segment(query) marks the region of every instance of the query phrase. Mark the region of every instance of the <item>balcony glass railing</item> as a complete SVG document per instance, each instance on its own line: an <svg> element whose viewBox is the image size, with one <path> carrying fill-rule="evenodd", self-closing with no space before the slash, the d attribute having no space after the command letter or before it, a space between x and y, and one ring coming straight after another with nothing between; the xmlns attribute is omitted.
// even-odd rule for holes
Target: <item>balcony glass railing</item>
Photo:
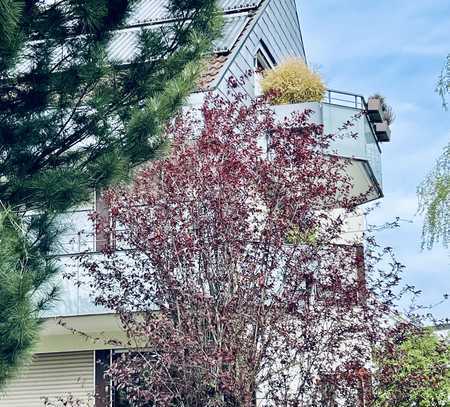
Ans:
<svg viewBox="0 0 450 407"><path fill-rule="evenodd" d="M355 166L360 168L361 175L360 179L365 179L376 192L370 199L381 197L382 191L381 150L376 135L374 127L366 114L367 106L363 97L359 95L332 90L328 90L322 102L312 102L272 106L279 118L288 116L294 112L307 109L312 111L310 121L323 125L326 133L339 135L330 146L329 153L342 157L352 159ZM342 130L343 125L349 121L354 124L346 130ZM350 133L356 135L356 137L350 137Z"/></svg>
<svg viewBox="0 0 450 407"><path fill-rule="evenodd" d="M43 317L48 317L78 315L95 314L110 312L106 309L94 304L93 292L86 271L82 265L80 257L75 254L73 255L63 255L57 256L57 261L62 272L56 281L60 290L60 298L53 307L41 315ZM99 253L92 253L88 256L99 256Z"/></svg>
<svg viewBox="0 0 450 407"><path fill-rule="evenodd" d="M347 137L336 139L331 148L337 150L343 157L353 158L367 161L374 176L380 188L382 188L381 155L381 150L372 124L364 113L365 109L336 103L329 103L328 101L322 104L322 122L325 128L325 131L334 134L338 134L340 129L344 123L350 120L354 125L348 130L357 134L356 138ZM359 96L362 103L365 103L363 98ZM361 106L360 101L356 104Z"/></svg>
<svg viewBox="0 0 450 407"><path fill-rule="evenodd" d="M94 305L88 281L86 277L86 273L82 266L82 259L79 255L90 253L89 256L95 256L95 241L94 226L92 221L89 216L95 209L93 204L86 207L75 210L69 211L59 216L58 223L63 231L60 236L58 245L55 251L54 256L62 272L57 282L61 292L59 301L49 310L42 317L58 316L79 315L105 312L106 310L100 307Z"/></svg>

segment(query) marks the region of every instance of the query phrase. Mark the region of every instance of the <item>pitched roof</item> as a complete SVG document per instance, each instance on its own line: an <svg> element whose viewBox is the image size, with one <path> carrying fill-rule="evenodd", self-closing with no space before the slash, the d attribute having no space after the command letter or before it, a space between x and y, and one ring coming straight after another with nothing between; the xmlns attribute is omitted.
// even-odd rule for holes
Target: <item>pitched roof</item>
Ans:
<svg viewBox="0 0 450 407"><path fill-rule="evenodd" d="M199 89L207 89L226 62L233 48L241 37L264 0L218 0L219 6L224 10L224 24L222 36L213 43L213 54L209 60L205 71L199 81ZM131 61L136 51L139 31L143 28L147 29L164 30L164 26L176 20L168 11L168 0L140 0L135 5L123 28L116 31L108 48L108 53L111 59L123 62Z"/></svg>
<svg viewBox="0 0 450 407"><path fill-rule="evenodd" d="M136 52L136 48L139 33L142 28L157 30L164 30L164 24L153 23L137 26L128 27L116 31L113 36L108 48L108 53L111 59L123 62L130 62ZM231 49L248 22L250 17L244 14L235 16L229 14L224 20L223 35L214 42L214 53L228 53Z"/></svg>
<svg viewBox="0 0 450 407"><path fill-rule="evenodd" d="M140 0L134 7L132 12L127 22L127 25L148 24L165 22L166 21L173 20L173 17L169 13L167 6L168 2L167 0ZM226 14L249 10L257 8L261 4L262 0L219 0L219 6L223 9Z"/></svg>

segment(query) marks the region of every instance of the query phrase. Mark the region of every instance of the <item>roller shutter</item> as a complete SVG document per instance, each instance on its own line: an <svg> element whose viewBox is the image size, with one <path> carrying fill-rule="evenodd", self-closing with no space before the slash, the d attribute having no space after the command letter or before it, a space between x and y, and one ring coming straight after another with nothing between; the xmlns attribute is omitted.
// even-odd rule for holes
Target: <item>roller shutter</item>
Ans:
<svg viewBox="0 0 450 407"><path fill-rule="evenodd" d="M44 407L43 398L47 397L51 399L58 396L71 394L75 397L87 401L90 395L94 394L94 355L93 351L87 351L83 352L59 353L38 354L34 355L29 366L25 368L21 374L7 385L5 390L0 395L0 407Z"/></svg>

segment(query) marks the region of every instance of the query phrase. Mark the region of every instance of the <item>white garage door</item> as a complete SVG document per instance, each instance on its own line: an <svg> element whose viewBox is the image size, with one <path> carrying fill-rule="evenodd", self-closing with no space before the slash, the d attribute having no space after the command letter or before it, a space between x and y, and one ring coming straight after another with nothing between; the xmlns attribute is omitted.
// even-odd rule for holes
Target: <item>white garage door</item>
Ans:
<svg viewBox="0 0 450 407"><path fill-rule="evenodd" d="M94 392L94 351L81 352L63 353L39 354L33 355L32 361L28 367L24 368L20 375L9 383L4 391L0 395L0 407L44 407L43 398L47 397L53 399L59 396L71 394L76 397L86 401Z"/></svg>

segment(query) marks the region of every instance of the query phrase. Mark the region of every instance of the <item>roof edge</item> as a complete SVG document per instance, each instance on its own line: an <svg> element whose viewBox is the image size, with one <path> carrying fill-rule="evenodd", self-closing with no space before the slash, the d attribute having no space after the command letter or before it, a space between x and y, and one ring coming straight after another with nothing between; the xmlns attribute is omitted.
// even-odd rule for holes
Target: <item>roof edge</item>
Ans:
<svg viewBox="0 0 450 407"><path fill-rule="evenodd" d="M304 55L306 65L308 65L308 60L305 48L301 25L300 20L299 12L296 0L295 2L296 18L299 30L301 40L302 44L303 55Z"/></svg>

